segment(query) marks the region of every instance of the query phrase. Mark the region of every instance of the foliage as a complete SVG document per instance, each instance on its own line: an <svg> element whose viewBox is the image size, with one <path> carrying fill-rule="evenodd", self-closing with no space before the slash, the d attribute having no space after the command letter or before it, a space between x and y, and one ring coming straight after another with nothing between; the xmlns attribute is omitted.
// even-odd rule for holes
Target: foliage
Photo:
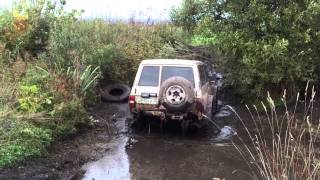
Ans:
<svg viewBox="0 0 320 180"><path fill-rule="evenodd" d="M40 94L39 89L36 85L32 85L30 86L21 86L20 89L20 96L18 100L19 103L18 110L19 111L25 112L32 113L40 112L46 110L50 110L52 105L52 101L53 97L48 96L46 93Z"/></svg>
<svg viewBox="0 0 320 180"><path fill-rule="evenodd" d="M184 0L182 4L179 8L173 9L172 10L171 15L171 19L173 23L184 28L184 29L190 33L192 33L195 27L196 27L203 9L202 8L202 1L196 0Z"/></svg>
<svg viewBox="0 0 320 180"><path fill-rule="evenodd" d="M36 1L17 1L14 5L14 9L11 11L5 10L0 12L0 41L4 43L6 49L10 50L13 60L19 56L25 59L25 55L28 54L35 56L40 53L44 51L47 45L49 37L50 29L50 22L51 24L55 13L61 8L54 2L43 0L38 0Z"/></svg>
<svg viewBox="0 0 320 180"><path fill-rule="evenodd" d="M163 45L163 46L159 51L158 56L162 58L172 58L176 57L176 48L175 48L170 44L167 43Z"/></svg>
<svg viewBox="0 0 320 180"><path fill-rule="evenodd" d="M74 68L78 64L87 66L90 65L99 66L104 78L111 80L115 80L130 83L133 81L133 76L140 61L147 58L166 57L166 55L159 53L165 44L169 44L173 47L178 42L183 40L183 33L180 28L176 28L168 24L161 24L152 26L135 24L113 23L96 19L79 21L74 17L78 14L74 13L60 18L56 21L55 28L51 30L50 39L47 56L43 57L53 66L58 66L59 69L66 70L70 67Z"/></svg>
<svg viewBox="0 0 320 180"><path fill-rule="evenodd" d="M88 65L81 73L80 69L76 69L72 70L69 68L68 67L67 74L73 80L74 88L78 90L78 93L79 97L87 95L86 94L86 92L96 86L97 82L100 77L100 74L99 67L97 67L93 69L91 65Z"/></svg>
<svg viewBox="0 0 320 180"><path fill-rule="evenodd" d="M51 130L36 127L26 122L20 121L16 119L12 119L4 118L0 117L0 124L1 122L0 131L0 166L4 166L6 165L15 163L30 156L38 155L42 154L42 153L46 146L48 146L52 140L52 135Z"/></svg>
<svg viewBox="0 0 320 180"><path fill-rule="evenodd" d="M75 133L77 130L76 126L81 125L86 125L88 122L88 115L85 108L84 108L82 100L76 97L75 97L67 102L64 102L56 103L53 110L50 114L55 117L53 121L45 125L51 127L49 128L54 130L54 136L64 136Z"/></svg>
<svg viewBox="0 0 320 180"><path fill-rule="evenodd" d="M195 46L206 45L210 45L214 43L215 39L214 37L207 37L200 35L194 35L191 40L191 44Z"/></svg>
<svg viewBox="0 0 320 180"><path fill-rule="evenodd" d="M305 83L309 80L315 82L319 82L319 55L318 57L320 37L319 31L320 13L320 5L319 1L310 0L276 1L261 0L257 1L249 0L233 0L229 1L211 0L185 0L183 5L178 9L174 9L172 17L174 23L187 29L194 34L215 39L213 47L219 49L224 58L224 62L227 81L231 85L242 94L262 96L268 89L272 91L283 89L287 89L291 95L302 88Z"/></svg>
<svg viewBox="0 0 320 180"><path fill-rule="evenodd" d="M177 44L184 40L185 33L181 29L168 24L162 24L148 25L132 22L128 24L120 22L109 22L105 20L97 19L84 20L79 18L82 12L75 11L69 12L64 11L65 1L41 0L23 0L13 4L11 11L0 9L0 67L0 97L0 166L7 166L25 159L30 156L39 155L45 151L45 147L58 137L65 136L71 133L76 133L79 126L88 125L89 120L86 108L88 104L98 99L99 85L111 81L119 81L127 83L132 83L136 69L141 60L149 58L166 58L174 56Z"/></svg>

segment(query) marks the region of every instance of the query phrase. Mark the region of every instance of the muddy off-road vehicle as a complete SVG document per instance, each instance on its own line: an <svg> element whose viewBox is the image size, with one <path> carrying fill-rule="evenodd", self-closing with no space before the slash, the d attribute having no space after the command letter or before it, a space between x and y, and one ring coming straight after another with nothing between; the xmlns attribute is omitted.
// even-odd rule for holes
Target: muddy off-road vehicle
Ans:
<svg viewBox="0 0 320 180"><path fill-rule="evenodd" d="M161 125L166 122L172 120L177 120L182 122L183 129L188 126L190 122L200 122L206 117L210 117L217 110L217 106L219 86L218 82L220 78L212 69L211 64L193 60L161 59L156 59L152 60L146 60L142 61L138 69L131 91L129 98L129 105L131 113L138 119L145 116L154 116L161 120Z"/></svg>

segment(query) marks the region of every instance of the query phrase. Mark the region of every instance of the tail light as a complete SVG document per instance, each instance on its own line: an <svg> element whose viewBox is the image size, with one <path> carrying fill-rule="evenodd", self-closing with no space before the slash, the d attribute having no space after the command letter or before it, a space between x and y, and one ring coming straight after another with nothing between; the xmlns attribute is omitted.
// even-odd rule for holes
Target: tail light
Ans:
<svg viewBox="0 0 320 180"><path fill-rule="evenodd" d="M130 95L129 98L129 106L131 112L135 107L135 96Z"/></svg>

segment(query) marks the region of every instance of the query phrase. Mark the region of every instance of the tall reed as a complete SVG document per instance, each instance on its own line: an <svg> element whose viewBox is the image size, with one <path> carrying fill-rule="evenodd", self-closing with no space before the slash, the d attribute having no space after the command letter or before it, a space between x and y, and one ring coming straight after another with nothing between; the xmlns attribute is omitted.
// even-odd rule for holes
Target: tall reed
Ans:
<svg viewBox="0 0 320 180"><path fill-rule="evenodd" d="M304 113L298 113L297 109L299 105L300 94L297 95L296 102L292 108L288 108L286 97L286 90L281 99L284 106L284 112L280 112L273 100L268 93L267 103L260 102L263 108L263 113L260 113L255 105L251 109L248 105L246 107L250 114L252 120L244 120L234 111L240 120L245 130L244 137L239 132L237 136L241 143L233 143L235 147L246 161L252 172L252 179L282 180L293 180L297 179L312 180L320 178L320 167L319 154L316 149L319 148L319 134L320 124L319 117L313 117L316 110L314 106L316 91L315 93L314 87L310 88L308 84L305 90L303 107ZM245 138L249 138L249 144Z"/></svg>

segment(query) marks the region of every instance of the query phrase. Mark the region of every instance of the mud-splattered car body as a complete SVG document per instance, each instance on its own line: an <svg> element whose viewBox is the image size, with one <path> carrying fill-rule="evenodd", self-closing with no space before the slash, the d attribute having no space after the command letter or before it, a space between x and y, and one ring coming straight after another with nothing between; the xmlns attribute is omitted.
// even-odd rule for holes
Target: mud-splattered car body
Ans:
<svg viewBox="0 0 320 180"><path fill-rule="evenodd" d="M130 111L137 117L148 115L158 117L162 120L202 120L203 115L210 116L216 107L217 105L217 94L218 88L210 73L211 66L203 62L194 60L160 59L156 59L154 60L146 60L142 61L137 71L136 75L129 98Z"/></svg>

